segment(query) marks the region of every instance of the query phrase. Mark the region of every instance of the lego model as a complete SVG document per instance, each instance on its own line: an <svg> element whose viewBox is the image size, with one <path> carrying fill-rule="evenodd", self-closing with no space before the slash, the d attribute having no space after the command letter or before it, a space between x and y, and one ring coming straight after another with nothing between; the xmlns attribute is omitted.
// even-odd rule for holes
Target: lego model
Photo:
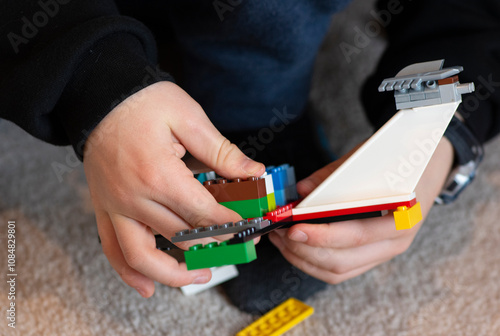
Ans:
<svg viewBox="0 0 500 336"><path fill-rule="evenodd" d="M393 78L385 79L379 87L379 91L389 91L394 90L398 108L402 108L319 186L292 210L292 221L300 221L313 217L325 217L340 212L344 214L377 210L397 210L395 218L396 229L407 229L412 227L422 219L415 193L415 188L423 172L461 101L461 94L472 92L474 88L473 83L460 84L456 75L463 67L442 68L444 60L439 60L411 65L403 69Z"/></svg>
<svg viewBox="0 0 500 336"><path fill-rule="evenodd" d="M251 336L255 335L264 336L277 336L281 335L301 322L314 313L314 308L294 298L290 298L270 311L244 329L238 332L236 336Z"/></svg>
<svg viewBox="0 0 500 336"><path fill-rule="evenodd" d="M461 101L461 95L474 91L474 83L460 84L456 75L462 71L462 67L443 68L444 59L410 65L402 70L394 78L384 79L378 91L395 91L396 105L400 110L352 155L303 200L290 203L294 196L290 189L291 183L295 184L293 171L289 165L268 168L266 176L245 181L239 180L233 182L224 180L209 181L204 183L217 201L238 212L243 218L262 217L269 225L244 230L235 234L233 238L221 243L204 247L197 245L185 253L188 269L204 268L251 261L256 258L248 243L253 244L251 240L276 229L289 227L297 223L321 223L381 216L392 212L397 230L410 229L422 219L421 209L416 197L415 188L457 108ZM171 238L179 241L178 236L186 235L190 239L213 236L209 229L201 233L188 231ZM274 209L267 197L273 193L278 207ZM266 191L272 179L273 192ZM234 253L233 259L223 254ZM266 206L269 211L263 215Z"/></svg>
<svg viewBox="0 0 500 336"><path fill-rule="evenodd" d="M378 88L379 92L390 91L395 91L396 108L399 110L425 106L436 105L452 102L461 102L461 94L470 93L474 91L474 84L470 83L462 84L458 83L458 78L457 74L463 71L463 67L458 66L442 69L444 60L430 61L432 62L419 63L409 66L400 71L394 78L385 79ZM457 85L447 85L455 83Z"/></svg>

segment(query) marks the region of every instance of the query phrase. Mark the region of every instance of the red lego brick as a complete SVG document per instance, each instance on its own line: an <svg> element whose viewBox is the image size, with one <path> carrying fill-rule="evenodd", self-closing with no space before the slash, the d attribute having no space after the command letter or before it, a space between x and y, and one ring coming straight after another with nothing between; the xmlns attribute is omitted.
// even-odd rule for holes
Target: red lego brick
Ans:
<svg viewBox="0 0 500 336"><path fill-rule="evenodd" d="M273 222L278 222L292 219L292 210L295 206L297 204L301 201L299 200L280 207L279 207L275 210L267 213L264 217L264 219L267 219Z"/></svg>

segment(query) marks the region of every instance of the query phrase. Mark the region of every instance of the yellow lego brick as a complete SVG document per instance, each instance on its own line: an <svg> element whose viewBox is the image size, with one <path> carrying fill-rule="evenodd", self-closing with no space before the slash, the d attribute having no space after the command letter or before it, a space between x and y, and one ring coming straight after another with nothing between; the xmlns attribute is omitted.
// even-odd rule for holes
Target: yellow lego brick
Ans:
<svg viewBox="0 0 500 336"><path fill-rule="evenodd" d="M236 336L277 336L281 335L314 313L314 308L294 298L290 298L273 309L238 333Z"/></svg>
<svg viewBox="0 0 500 336"><path fill-rule="evenodd" d="M268 211L269 212L276 210L276 207L275 196L274 192L267 194L268 208L269 208Z"/></svg>
<svg viewBox="0 0 500 336"><path fill-rule="evenodd" d="M420 221L422 220L421 204L418 201L415 205L410 208L405 207L407 206L398 207L396 211L394 211L394 217L397 230L410 229Z"/></svg>

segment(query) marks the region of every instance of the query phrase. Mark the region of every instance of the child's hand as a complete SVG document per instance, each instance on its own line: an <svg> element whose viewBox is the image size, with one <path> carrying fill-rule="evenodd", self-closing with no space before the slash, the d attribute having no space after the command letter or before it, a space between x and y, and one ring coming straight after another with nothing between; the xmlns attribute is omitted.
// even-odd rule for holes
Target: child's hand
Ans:
<svg viewBox="0 0 500 336"><path fill-rule="evenodd" d="M209 270L187 271L185 264L179 264L175 259L156 249L152 228L169 239L177 231L196 226L205 226L242 219L236 213L218 204L211 195L193 176L181 159L187 150L195 157L220 174L228 178L259 176L264 172L264 166L247 158L240 150L221 135L211 123L200 106L178 86L169 82L159 82L140 91L128 98L111 111L92 132L86 143L84 158L84 166L96 215L99 234L104 252L113 267L127 284L134 288L145 298L154 294L154 280L170 286L181 286L193 283L203 283L209 281L211 275Z"/></svg>
<svg viewBox="0 0 500 336"><path fill-rule="evenodd" d="M383 217L326 224L298 224L287 230L278 230L270 234L270 238L288 261L303 271L328 283L336 284L361 274L407 250L423 222L422 221L409 230L396 231L393 216L389 214ZM439 144L416 189L416 195L422 206L423 217L425 218L433 204L435 197L439 194L450 171L453 160L453 148L447 139L443 138ZM307 195L347 158L343 157L298 183L297 188L302 197Z"/></svg>

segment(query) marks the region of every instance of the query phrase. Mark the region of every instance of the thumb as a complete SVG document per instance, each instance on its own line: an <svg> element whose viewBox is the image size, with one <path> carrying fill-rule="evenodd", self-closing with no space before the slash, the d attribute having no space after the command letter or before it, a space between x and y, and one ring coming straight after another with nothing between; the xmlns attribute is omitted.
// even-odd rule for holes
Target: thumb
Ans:
<svg viewBox="0 0 500 336"><path fill-rule="evenodd" d="M179 104L181 109L170 120L172 133L185 147L194 157L202 162L222 176L229 178L246 178L252 176L261 176L265 171L265 166L247 157L237 146L233 144L220 133L211 122L199 104L194 101L187 93L180 88L176 87L175 99L182 99L184 104Z"/></svg>

